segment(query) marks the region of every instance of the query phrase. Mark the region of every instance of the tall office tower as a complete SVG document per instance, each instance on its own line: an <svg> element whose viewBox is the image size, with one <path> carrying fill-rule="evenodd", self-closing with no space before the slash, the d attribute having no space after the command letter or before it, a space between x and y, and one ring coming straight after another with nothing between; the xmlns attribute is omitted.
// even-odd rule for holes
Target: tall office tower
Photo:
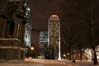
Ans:
<svg viewBox="0 0 99 66"><path fill-rule="evenodd" d="M60 57L60 20L58 16L56 15L51 15L48 22L48 41L49 51L49 55L50 59L56 59Z"/></svg>

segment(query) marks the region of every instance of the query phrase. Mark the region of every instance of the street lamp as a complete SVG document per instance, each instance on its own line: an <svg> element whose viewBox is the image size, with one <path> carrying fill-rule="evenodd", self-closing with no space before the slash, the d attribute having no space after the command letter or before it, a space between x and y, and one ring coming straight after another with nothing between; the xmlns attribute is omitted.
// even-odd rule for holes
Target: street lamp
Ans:
<svg viewBox="0 0 99 66"><path fill-rule="evenodd" d="M34 49L34 47L29 48L33 51Z"/></svg>

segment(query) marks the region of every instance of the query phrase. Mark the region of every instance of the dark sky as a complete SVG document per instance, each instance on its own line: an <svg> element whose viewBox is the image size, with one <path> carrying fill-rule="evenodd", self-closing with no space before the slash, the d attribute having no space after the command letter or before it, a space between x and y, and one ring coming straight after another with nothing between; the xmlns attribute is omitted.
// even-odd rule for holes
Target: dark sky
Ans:
<svg viewBox="0 0 99 66"><path fill-rule="evenodd" d="M42 30L40 31L46 30L47 32L48 26L48 19L52 14L56 14L59 15L61 22L61 32L63 45L64 43L65 45L64 40L67 42L70 41L70 37L72 37L72 45L80 45L82 46L86 44L86 45L90 45L91 31L90 27L90 23L91 21L95 23L94 24L95 32L94 30L95 36L95 41L98 41L99 39L99 25L98 27L99 23L99 0L29 0L29 4L31 9L32 17L32 26L33 30L38 30L38 31ZM7 0L5 2L4 0L0 0L0 13L2 13L6 8L7 4ZM92 11L91 9L92 7ZM91 17L92 15L92 19ZM7 10L6 11L7 13Z"/></svg>
<svg viewBox="0 0 99 66"><path fill-rule="evenodd" d="M31 0L30 4L32 13L32 17L33 23L36 23L34 24L33 25L34 29L37 29L41 28L41 30L47 30L48 19L50 16L51 15L55 13L56 15L58 13L59 14L60 9L60 5L62 2L62 0L42 0L44 1L40 0ZM34 26L38 26L36 25L42 25L38 27L38 28Z"/></svg>
<svg viewBox="0 0 99 66"><path fill-rule="evenodd" d="M95 39L97 42L99 35L98 36L99 32L99 26L98 28L99 22L98 23L99 19L99 4L98 6L99 1L98 0L92 1L94 0L30 0L29 4L30 2L30 4L32 15L33 30L34 29L43 30L47 30L48 23L48 19L50 15L54 14L58 14L60 18L61 22L61 32L64 37L62 37L62 39L68 41L72 33L72 41L74 45L79 45L77 46L81 45L83 48L83 45L90 45L91 32L90 25L90 23L91 19L95 24L94 23L95 27ZM93 11L91 14L91 8L93 9L92 12ZM92 14L92 20L90 17Z"/></svg>

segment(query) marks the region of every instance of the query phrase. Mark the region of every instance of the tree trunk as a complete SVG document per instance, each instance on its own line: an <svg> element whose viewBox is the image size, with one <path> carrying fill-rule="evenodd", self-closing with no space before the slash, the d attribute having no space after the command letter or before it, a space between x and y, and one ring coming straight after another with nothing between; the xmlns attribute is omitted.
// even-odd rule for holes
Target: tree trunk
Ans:
<svg viewBox="0 0 99 66"><path fill-rule="evenodd" d="M80 59L82 63L82 51L80 47Z"/></svg>
<svg viewBox="0 0 99 66"><path fill-rule="evenodd" d="M96 56L95 45L93 48L93 64L96 65L98 64L97 55Z"/></svg>

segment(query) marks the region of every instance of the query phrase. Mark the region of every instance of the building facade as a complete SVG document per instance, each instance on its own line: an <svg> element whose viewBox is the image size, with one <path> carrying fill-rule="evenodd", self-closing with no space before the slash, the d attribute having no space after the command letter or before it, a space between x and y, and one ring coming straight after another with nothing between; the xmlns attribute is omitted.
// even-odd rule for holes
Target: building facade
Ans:
<svg viewBox="0 0 99 66"><path fill-rule="evenodd" d="M25 16L24 1L25 0L8 0L7 3L7 7L4 12L0 13L0 59L10 60L15 59L16 59L20 60L25 58L25 44L24 37L26 30L25 32L26 22L26 18L23 16Z"/></svg>
<svg viewBox="0 0 99 66"><path fill-rule="evenodd" d="M49 53L50 59L57 59L60 53L59 54L60 49L59 51L60 46L59 48L60 40L60 20L58 16L56 15L51 15L49 19L48 26L48 41Z"/></svg>

